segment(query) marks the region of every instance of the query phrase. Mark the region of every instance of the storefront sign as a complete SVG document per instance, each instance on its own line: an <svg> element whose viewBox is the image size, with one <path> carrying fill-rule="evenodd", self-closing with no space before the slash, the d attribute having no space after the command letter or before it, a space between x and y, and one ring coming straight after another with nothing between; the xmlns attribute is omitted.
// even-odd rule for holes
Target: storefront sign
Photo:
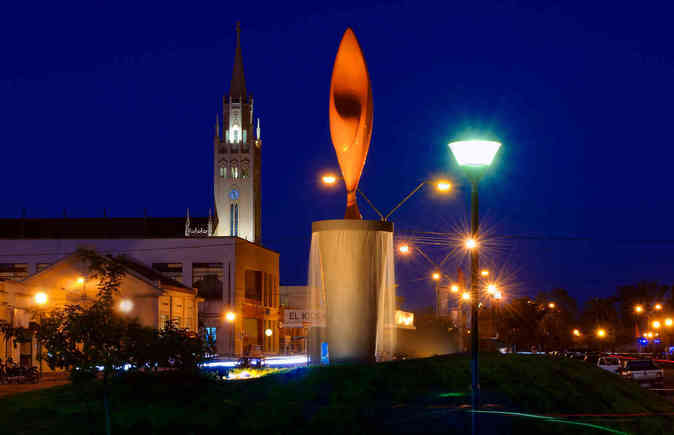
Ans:
<svg viewBox="0 0 674 435"><path fill-rule="evenodd" d="M325 327L326 320L325 319L325 312L293 309L285 309L284 314L283 327L286 328L314 327L314 326Z"/></svg>

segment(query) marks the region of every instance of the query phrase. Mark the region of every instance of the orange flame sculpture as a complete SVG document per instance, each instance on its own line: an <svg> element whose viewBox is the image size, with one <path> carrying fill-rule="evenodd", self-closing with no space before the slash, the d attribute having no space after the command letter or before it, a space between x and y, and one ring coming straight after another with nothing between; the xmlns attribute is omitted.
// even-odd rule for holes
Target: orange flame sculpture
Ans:
<svg viewBox="0 0 674 435"><path fill-rule="evenodd" d="M347 193L347 203L345 219L362 219L357 205L356 193L371 141L373 118L373 101L370 78L361 48L352 29L348 27L343 36L336 56L331 79L329 111L331 136L343 177Z"/></svg>

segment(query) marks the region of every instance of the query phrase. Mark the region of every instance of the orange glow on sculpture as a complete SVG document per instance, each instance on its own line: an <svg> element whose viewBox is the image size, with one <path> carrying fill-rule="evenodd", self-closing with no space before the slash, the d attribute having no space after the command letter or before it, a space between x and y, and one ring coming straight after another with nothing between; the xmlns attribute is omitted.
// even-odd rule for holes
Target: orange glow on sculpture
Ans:
<svg viewBox="0 0 674 435"><path fill-rule="evenodd" d="M347 203L345 219L362 219L357 205L356 193L371 141L373 118L373 101L370 78L361 48L352 29L348 27L343 36L336 56L331 79L329 113L331 137L344 180L347 193Z"/></svg>

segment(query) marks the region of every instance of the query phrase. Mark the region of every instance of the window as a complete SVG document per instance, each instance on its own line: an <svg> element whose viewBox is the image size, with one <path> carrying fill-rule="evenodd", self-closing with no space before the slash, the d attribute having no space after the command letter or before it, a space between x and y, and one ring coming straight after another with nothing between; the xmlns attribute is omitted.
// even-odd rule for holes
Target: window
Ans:
<svg viewBox="0 0 674 435"><path fill-rule="evenodd" d="M249 162L248 160L244 160L242 161L241 170L241 177L244 179L248 178L249 174Z"/></svg>
<svg viewBox="0 0 674 435"><path fill-rule="evenodd" d="M239 215L238 210L239 212L238 205L239 204L234 204L234 236L237 236L238 238L238 224L239 218L238 220Z"/></svg>
<svg viewBox="0 0 674 435"><path fill-rule="evenodd" d="M206 327L205 330L206 339L214 343L216 342L216 328L214 327Z"/></svg>
<svg viewBox="0 0 674 435"><path fill-rule="evenodd" d="M219 165L219 175L221 178L225 178L227 175L227 162L225 161L221 161Z"/></svg>
<svg viewBox="0 0 674 435"><path fill-rule="evenodd" d="M222 300L223 296L223 290L224 272L222 263L192 263L192 286L198 288L198 295L208 300Z"/></svg>
<svg viewBox="0 0 674 435"><path fill-rule="evenodd" d="M13 280L20 280L28 276L28 263L0 263L0 281Z"/></svg>
<svg viewBox="0 0 674 435"><path fill-rule="evenodd" d="M231 177L234 179L238 179L240 174L239 169L238 161L234 160L232 161L231 162Z"/></svg>
<svg viewBox="0 0 674 435"><path fill-rule="evenodd" d="M181 283L183 282L183 272L182 263L152 263L152 268L166 276L171 278Z"/></svg>
<svg viewBox="0 0 674 435"><path fill-rule="evenodd" d="M230 204L230 236L234 236L234 204Z"/></svg>
<svg viewBox="0 0 674 435"><path fill-rule="evenodd" d="M245 275L245 298L253 300L259 303L262 303L262 289L263 273L259 271L246 270Z"/></svg>
<svg viewBox="0 0 674 435"><path fill-rule="evenodd" d="M160 323L159 325L160 329L166 328L169 324L169 318L168 314L161 314L160 317Z"/></svg>

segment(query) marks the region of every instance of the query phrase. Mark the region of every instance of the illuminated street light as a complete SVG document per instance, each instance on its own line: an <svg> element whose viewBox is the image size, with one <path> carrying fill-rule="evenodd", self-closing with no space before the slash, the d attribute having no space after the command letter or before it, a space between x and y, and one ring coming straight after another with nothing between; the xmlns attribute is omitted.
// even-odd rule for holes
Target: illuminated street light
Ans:
<svg viewBox="0 0 674 435"><path fill-rule="evenodd" d="M665 319L665 325L669 327L671 327L673 325L673 321L672 318L669 318Z"/></svg>
<svg viewBox="0 0 674 435"><path fill-rule="evenodd" d="M134 305L132 301L129 299L125 299L120 302L119 307L120 311L125 312L123 313L128 313L132 310Z"/></svg>
<svg viewBox="0 0 674 435"><path fill-rule="evenodd" d="M410 250L410 249L409 245L405 244L403 244L399 246L399 252L402 254L408 254Z"/></svg>
<svg viewBox="0 0 674 435"><path fill-rule="evenodd" d="M452 293L457 293L459 290L459 286L455 284L451 285L450 289Z"/></svg>
<svg viewBox="0 0 674 435"><path fill-rule="evenodd" d="M438 272L434 272L432 275L432 279L436 281L440 280L441 276L442 275Z"/></svg>
<svg viewBox="0 0 674 435"><path fill-rule="evenodd" d="M479 254L476 248L479 231L478 184L488 167L492 162L501 145L497 142L481 140L455 141L448 145L457 162L464 170L470 181L471 187L470 238L466 243L466 248L471 251L471 291L474 298L471 305L471 329L473 333L471 337L471 386L472 390L471 405L473 410L478 410L480 406L479 357L479 323L478 319L479 313L478 307L479 299L478 282ZM472 413L472 420L473 433L477 433L477 413Z"/></svg>
<svg viewBox="0 0 674 435"><path fill-rule="evenodd" d="M557 306L556 305L554 302L550 302L548 305L548 308L553 309Z"/></svg>
<svg viewBox="0 0 674 435"><path fill-rule="evenodd" d="M654 309L660 311L658 310L662 310L663 307L662 306L660 303L656 303L658 304L655 304Z"/></svg>
<svg viewBox="0 0 674 435"><path fill-rule="evenodd" d="M600 328L596 332L597 337L602 338L604 338L606 336L606 332L605 330Z"/></svg>
<svg viewBox="0 0 674 435"><path fill-rule="evenodd" d="M267 328L265 331L265 335L268 337L271 337L273 333L272 329Z"/></svg>
<svg viewBox="0 0 674 435"><path fill-rule="evenodd" d="M579 329L573 329L572 333L573 333L574 336L579 337L580 337L581 334Z"/></svg>
<svg viewBox="0 0 674 435"><path fill-rule="evenodd" d="M335 184L337 180L337 177L333 175L326 175L322 177L322 181L324 184L331 185Z"/></svg>
<svg viewBox="0 0 674 435"><path fill-rule="evenodd" d="M494 284L490 284L487 286L487 290L488 294L494 295L496 293L497 289L496 285Z"/></svg>
<svg viewBox="0 0 674 435"><path fill-rule="evenodd" d="M481 276L485 277L489 276L489 271L485 269L484 268L481 272Z"/></svg>
<svg viewBox="0 0 674 435"><path fill-rule="evenodd" d="M635 313L639 314L643 312L643 306L641 305L636 305L634 308Z"/></svg>
<svg viewBox="0 0 674 435"><path fill-rule="evenodd" d="M661 326L661 322L656 320L652 322L652 327L655 329L659 329Z"/></svg>
<svg viewBox="0 0 674 435"><path fill-rule="evenodd" d="M470 293L468 292L464 292L462 295L462 299L465 301L469 301L471 298Z"/></svg>
<svg viewBox="0 0 674 435"><path fill-rule="evenodd" d="M84 284L85 280L84 277L81 276L77 278L77 283L80 284Z"/></svg>
<svg viewBox="0 0 674 435"><path fill-rule="evenodd" d="M40 293L35 294L34 299L35 303L39 305L43 305L47 303L48 299L48 298L47 294L43 292L38 292Z"/></svg>
<svg viewBox="0 0 674 435"><path fill-rule="evenodd" d="M451 190L451 185L449 182L443 181L438 181L436 184L436 188L438 191L445 192Z"/></svg>
<svg viewBox="0 0 674 435"><path fill-rule="evenodd" d="M499 291L495 291L493 295L494 299L499 300L503 297L501 292Z"/></svg>
<svg viewBox="0 0 674 435"><path fill-rule="evenodd" d="M236 319L236 315L234 312L230 311L228 311L225 316L226 321L227 321L231 323Z"/></svg>

